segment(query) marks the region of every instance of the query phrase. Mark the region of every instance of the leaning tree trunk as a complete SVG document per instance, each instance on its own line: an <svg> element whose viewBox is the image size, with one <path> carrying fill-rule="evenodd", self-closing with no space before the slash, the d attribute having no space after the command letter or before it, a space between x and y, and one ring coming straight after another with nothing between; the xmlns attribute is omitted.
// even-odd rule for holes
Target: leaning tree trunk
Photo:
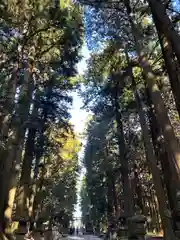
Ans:
<svg viewBox="0 0 180 240"><path fill-rule="evenodd" d="M164 35L168 40L168 42L170 42L172 46L172 49L176 56L178 60L178 61L180 65L180 37L178 33L174 28L173 24L169 18L166 12L166 4L164 4L160 1L156 0L148 0L148 1L152 14L155 24L161 26L161 30L164 34Z"/></svg>
<svg viewBox="0 0 180 240"><path fill-rule="evenodd" d="M171 43L169 41L165 35L163 32L163 28L161 24L161 22L159 22L156 16L157 15L153 15L154 23L155 23L158 34L161 47L165 63L165 64L169 78L169 79L174 97L176 106L179 115L180 117L180 95L179 93L180 87L179 68L175 59ZM180 43L180 42L178 43L179 45Z"/></svg>
<svg viewBox="0 0 180 240"><path fill-rule="evenodd" d="M162 140L161 136L161 132L155 115L152 107L152 103L149 96L148 91L147 92L147 97L149 108L149 112L148 110L150 124L151 134L156 156L159 160L161 163L162 170L164 178L163 179L167 190L167 194L169 202L170 207L172 212L172 215L174 215L175 210L176 206L176 187L178 183L178 179L175 179L175 176L172 174L169 162L171 158L172 157L170 153L168 153L166 147L166 143ZM174 221L174 229L176 225ZM173 216L173 220L175 219L174 216ZM171 184L173 182L176 184Z"/></svg>

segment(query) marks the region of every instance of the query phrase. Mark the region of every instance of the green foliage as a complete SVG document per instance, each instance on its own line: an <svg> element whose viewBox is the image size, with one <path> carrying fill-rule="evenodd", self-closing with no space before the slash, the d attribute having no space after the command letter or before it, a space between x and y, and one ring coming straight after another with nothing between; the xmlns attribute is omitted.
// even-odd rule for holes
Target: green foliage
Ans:
<svg viewBox="0 0 180 240"><path fill-rule="evenodd" d="M87 171L82 191L82 203L83 219L87 224L90 220L96 228L102 221L101 217L104 216L109 233L115 225L118 230L119 218L118 206L122 215L129 215L126 203L131 200L133 208L133 214L139 213L138 207L143 214L150 215L156 220L152 220L158 228L159 220L159 211L156 215L151 211L157 203L150 203L155 197L153 181L154 181L159 204L163 228L175 239L171 226L162 219L166 218L161 208L169 199L170 206L174 198L172 193L175 189L169 185L171 172L164 165L164 158L176 170L179 160L174 163L177 154L180 150L180 145L175 151L173 143L179 135L179 121L177 124L177 110L180 115L178 88L180 87L178 74L180 57L179 48L179 29L172 15L179 15L179 3L172 1L167 3L160 1L152 0L144 1L103 1L79 0L85 6L86 42L93 53L88 63L88 69L84 77L85 90L82 94L85 107L92 112L93 118L89 123L87 130L87 142L85 150L84 163ZM153 149L148 150L151 140L146 144L146 137L148 137L148 130L144 142L141 136L146 124L139 121L138 115L140 115L136 92L143 107L145 121L150 125L149 134L152 134ZM160 168L162 172L164 183L167 188L165 195L169 195L166 199L159 195L161 187L161 182L156 175ZM157 119L158 127L152 124L152 116L148 115L150 108ZM146 167L153 158L152 169ZM90 214L86 219L85 210ZM128 186L130 181L131 187L131 194ZM154 149L156 153L156 158L153 157ZM150 196L146 189L150 189ZM151 170L154 176L152 180ZM175 207L171 207L172 213ZM110 137L111 143L107 142ZM167 131L167 124L170 129ZM99 208L99 204L104 207ZM123 205L125 210L123 213Z"/></svg>
<svg viewBox="0 0 180 240"><path fill-rule="evenodd" d="M96 116L94 115L92 119L89 121L87 129L87 142L84 155L84 165L87 170L86 176L83 182L83 186L81 190L81 195L82 203L81 201L82 211L82 218L85 225L90 221L96 229L107 227L107 181L106 172L109 171L109 168L116 168L118 164L117 162L109 162L109 155L107 152L107 147L109 152L111 148L111 153L116 158L117 151L116 146L116 139L114 139L115 136L112 131L114 122L113 121L113 115L109 112L111 108L103 109L99 108L99 111L96 110Z"/></svg>
<svg viewBox="0 0 180 240"><path fill-rule="evenodd" d="M94 53L88 63L88 69L84 76L85 91L82 94L85 106L92 111L93 117L88 123L87 132L87 142L84 155L84 165L86 168L86 175L81 193L82 201L81 203L84 223L86 224L90 221L96 229L107 230L113 223L118 229L119 219L119 209L122 205L121 196L123 196L123 188L121 171L122 161L119 153L118 126L116 115L116 106L115 99L117 99L120 109L123 127L125 142L127 148L125 152L128 163L130 180L134 178L134 164L136 164L141 170L140 180L142 184L142 191L147 193L147 189L152 183L151 174L147 173L147 168L145 164L145 157L139 122L138 121L136 105L134 97L130 75L125 54L118 50L118 46L111 41L104 50L99 53ZM142 81L141 70L136 66L133 68L135 80L139 83L139 87L143 92L143 86ZM111 188L111 197L107 186L113 181L114 189ZM133 203L136 209L137 203L135 199Z"/></svg>
<svg viewBox="0 0 180 240"><path fill-rule="evenodd" d="M48 150L48 161L45 166L47 169L47 173L46 180L48 184L46 184L46 197L43 202L43 210L40 216L45 214L46 218L49 214L54 218L63 226L67 227L73 215L74 207L76 203L76 185L78 169L78 153L80 149L80 143L76 136L75 136L73 132L63 132L61 128L59 130L56 126L52 126L51 129L50 138L51 146Z"/></svg>
<svg viewBox="0 0 180 240"><path fill-rule="evenodd" d="M1 114L0 119L1 130L0 137L0 153L5 157L0 160L0 166L5 168L5 172L8 172L10 180L13 179L13 188L17 189L19 177L22 190L25 185L29 187L28 194L24 189L18 204L24 204L25 214L29 211L26 203L27 199L34 199L30 207L33 212L30 217L40 217L44 215L48 218L51 214L61 216L62 223L67 226L72 217L72 214L76 200L76 180L78 168L77 154L80 149L80 143L74 135L70 121L70 110L72 103L71 91L78 87L79 81L76 75L77 74L76 65L80 59L79 51L82 45L83 37L83 31L82 11L80 6L70 1L58 1L40 0L36 1L32 0L18 1L7 0L9 1L1 1L0 7L1 11L0 27L1 71L0 95L2 100L0 103ZM3 196L8 196L8 189L5 185L5 180L6 175L0 175L2 189L5 191ZM8 201L8 199L3 199L0 203L1 217ZM11 165L16 169L16 165L23 167L21 168L12 172ZM31 76L28 80L26 76L27 72ZM10 164L7 160L6 155L10 157ZM30 92L29 84L33 86ZM23 148L25 142L25 152ZM0 219L0 224L4 220ZM32 186L31 181L35 184ZM28 133L28 141L26 138ZM12 200L14 203L14 196Z"/></svg>

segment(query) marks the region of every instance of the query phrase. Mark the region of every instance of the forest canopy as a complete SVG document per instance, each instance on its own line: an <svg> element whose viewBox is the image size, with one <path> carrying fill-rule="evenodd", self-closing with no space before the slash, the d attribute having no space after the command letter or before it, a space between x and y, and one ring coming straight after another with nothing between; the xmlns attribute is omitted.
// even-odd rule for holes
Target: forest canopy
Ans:
<svg viewBox="0 0 180 240"><path fill-rule="evenodd" d="M91 56L87 63L87 70L84 74L84 86L81 95L83 99L85 108L92 113L93 118L89 121L86 130L87 142L83 162L86 169L86 174L84 178L81 192L82 212L82 219L87 228L99 233L105 231L109 237L115 235L120 237L123 229L128 229L125 233L133 236L137 234L129 225L133 216L144 216L148 219L146 231L159 233L163 229L165 239L176 239L178 228L179 174L180 153L179 132L180 101L179 96L179 68L180 64L179 57L180 42L179 29L179 1L168 1L150 0L144 1L124 0L119 2L115 1L102 1L79 0L84 7L85 23L85 37L87 45L91 52Z"/></svg>
<svg viewBox="0 0 180 240"><path fill-rule="evenodd" d="M15 234L27 234L29 222L31 231L42 228L42 222L49 221L49 228L58 219L61 231L67 231L69 223L72 219L76 200L76 182L79 170L77 154L80 149L80 142L71 123L72 92L78 88L77 73L77 64L81 58L80 51L83 42L84 30L82 18L82 9L78 4L74 4L70 1L65 4L60 4L56 1L27 0L23 1L9 0L0 2L1 15L0 20L0 46L1 50L0 73L0 164L0 187L1 191L0 206L0 218L1 240L5 236L10 239Z"/></svg>
<svg viewBox="0 0 180 240"><path fill-rule="evenodd" d="M151 0L82 0L76 1L22 0L1 0L0 5L1 14L0 21L0 142L0 239L7 239L27 233L34 236L43 231L43 223L48 221L47 238L51 239L54 225L58 225L58 231L67 233L77 201L77 180L82 167L87 168L82 182L81 195L82 221L87 231L99 235L104 231L108 239L113 236L117 239L124 235L129 238L141 237L153 232L157 235L161 232L166 240L175 240L179 233L180 201L180 129L179 125L180 109L180 81L179 77L180 67L180 5L179 1ZM78 155L82 145L71 121L72 98L74 91L79 91L83 104L83 108L90 113L84 128L86 142L82 162ZM85 44L90 52L86 70L80 76L77 65L82 59L81 49ZM74 99L75 105L79 104Z"/></svg>

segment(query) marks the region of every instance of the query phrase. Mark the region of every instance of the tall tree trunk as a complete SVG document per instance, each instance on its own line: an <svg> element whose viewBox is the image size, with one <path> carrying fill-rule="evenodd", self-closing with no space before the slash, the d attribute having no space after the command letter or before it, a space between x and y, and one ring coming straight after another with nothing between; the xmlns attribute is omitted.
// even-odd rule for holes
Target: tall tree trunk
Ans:
<svg viewBox="0 0 180 240"><path fill-rule="evenodd" d="M37 185L38 179L39 170L39 166L40 160L42 155L40 151L37 153L36 154L36 162L34 172L32 189L31 193L29 197L30 201L29 205L28 214L29 218L33 220L34 222L34 220L38 214L37 211L35 214L35 211L37 207L37 201L35 201L35 197L36 197L38 191L38 187L41 187Z"/></svg>
<svg viewBox="0 0 180 240"><path fill-rule="evenodd" d="M43 187L44 182L44 178L46 171L44 166L43 165L40 169L39 162L40 164L40 158L37 158L36 161L36 165L34 171L34 182L33 184L32 193L30 197L30 201L28 214L31 221L34 222L34 221L37 222L38 220L39 215L41 211L41 207L43 200L41 196L41 192Z"/></svg>
<svg viewBox="0 0 180 240"><path fill-rule="evenodd" d="M37 142L35 154L35 164L34 173L33 180L34 178L31 195L29 196L30 202L29 206L28 213L29 218L33 221L37 218L38 214L38 202L37 193L41 190L42 186L42 184L39 184L38 186L38 177L40 169L40 166L39 166L42 155L43 157L44 150L43 145L44 147L44 142L45 138L44 133L46 129L46 123L47 115L47 111L45 108L43 116L41 129L38 137ZM42 174L41 178L41 182L42 182L43 176Z"/></svg>
<svg viewBox="0 0 180 240"><path fill-rule="evenodd" d="M34 180L32 188L32 193L30 197L30 202L28 214L30 219L32 219L33 222L37 215L38 217L38 212L39 211L35 212L38 207L38 205L37 192L41 190L42 186L37 186L37 179L39 172L39 164L44 152L44 144L45 138L44 134L46 130L47 126L46 122L47 120L48 114L48 110L46 106L43 106L43 109L41 121L40 123L41 125L38 138L37 143L35 154L36 164L35 162L34 176ZM48 83L47 94L46 96L49 101L52 91L52 81L49 81Z"/></svg>
<svg viewBox="0 0 180 240"><path fill-rule="evenodd" d="M107 211L108 227L108 235L110 235L112 233L114 220L113 213L113 195L112 186L113 188L112 184L111 173L107 171L106 176L107 174L107 205L108 203L107 207Z"/></svg>
<svg viewBox="0 0 180 240"><path fill-rule="evenodd" d="M5 91L6 96L4 96L5 102L3 100L2 110L1 108L0 125L0 132L1 130L0 137L0 185L1 190L0 205L0 225L2 225L2 221L4 213L4 198L5 190L3 186L4 180L8 180L4 177L5 166L7 163L5 157L6 159L6 149L10 124L11 118L12 118L12 114L14 107L14 103L16 91L17 83L17 78L18 66L15 66L13 70L12 75L8 83L7 89L6 93Z"/></svg>
<svg viewBox="0 0 180 240"><path fill-rule="evenodd" d="M148 204L148 208L150 217L151 218L150 227L149 225L150 229L150 232L154 232L154 217L152 204L152 200L150 196L148 196L147 200Z"/></svg>
<svg viewBox="0 0 180 240"><path fill-rule="evenodd" d="M152 144L149 136L149 132L145 117L145 113L144 112L142 103L136 88L136 84L132 73L132 69L131 68L132 84L135 98L139 115L141 128L142 130L142 135L144 144L147 163L148 164L152 174L155 188L157 197L158 197L158 201L161 218L166 239L176 239L171 225L169 220L165 214L165 211L169 208L167 208L165 195L160 176L160 172L158 168L157 167L157 161L154 152Z"/></svg>
<svg viewBox="0 0 180 240"><path fill-rule="evenodd" d="M25 147L25 153L23 158L22 171L20 179L20 185L17 192L16 202L17 200L16 211L16 215L21 218L25 220L27 220L28 216L28 209L27 205L29 201L31 185L31 172L32 164L34 156L35 146L35 142L36 130L37 132L36 126L33 126L29 128L29 130L28 135ZM37 117L37 108L35 105L32 114L32 119L36 119Z"/></svg>
<svg viewBox="0 0 180 240"><path fill-rule="evenodd" d="M166 12L166 4L164 4L160 1L154 0L148 0L149 5L152 13L153 18L157 27L157 25L161 26L161 30L164 34L164 35L168 40L168 42L170 42L172 46L172 48L180 64L180 37L178 33L174 28L173 24L169 18Z"/></svg>
<svg viewBox="0 0 180 240"><path fill-rule="evenodd" d="M134 180L135 186L137 197L137 204L142 213L143 213L143 206L142 197L143 199L141 185L138 175L139 175L138 173L138 169L136 164L134 164Z"/></svg>
<svg viewBox="0 0 180 240"><path fill-rule="evenodd" d="M175 211L176 205L176 187L178 183L178 179L174 178L177 177L173 175L169 163L170 162L172 157L170 153L168 153L166 148L166 144L163 140L162 141L160 128L155 115L152 107L152 103L149 95L147 90L147 98L149 107L149 111L148 111L150 126L153 144L154 146L156 157L160 160L161 164L163 175L164 182L167 190L167 194L169 202L170 207L173 214L173 216ZM174 228L175 226L175 221L174 223ZM174 184L170 183L174 182ZM174 221L174 216L173 219Z"/></svg>
<svg viewBox="0 0 180 240"><path fill-rule="evenodd" d="M124 135L123 127L122 118L120 110L118 95L117 93L118 89L119 88L115 87L114 96L115 114L117 125L117 135L119 151L121 164L122 183L123 188L124 204L124 212L125 218L132 216L133 212L132 205L132 198L130 186L129 175L128 177L129 172L128 165L128 160L126 154L126 149Z"/></svg>
<svg viewBox="0 0 180 240"><path fill-rule="evenodd" d="M153 17L156 27L158 34L161 47L165 63L171 86L175 101L176 107L179 115L180 117L180 96L179 92L180 86L179 72L179 68L175 59L171 43L169 41L165 35L163 32L163 28L161 24L161 22L159 22L155 14ZM180 42L178 42L179 46L180 48Z"/></svg>
<svg viewBox="0 0 180 240"><path fill-rule="evenodd" d="M19 72L18 66L15 66L13 70L12 74L8 82L7 88L4 96L1 96L1 98L3 98L0 117L0 131L1 141L5 143L8 137L9 126L11 119L12 113L14 109L14 103L17 85L18 75L18 70Z"/></svg>
<svg viewBox="0 0 180 240"><path fill-rule="evenodd" d="M177 176L180 180L180 145L177 139L172 126L163 100L159 89L156 82L157 80L148 61L148 59L140 45L141 38L140 40L139 38L138 31L132 19L131 10L129 2L129 0L125 0L124 2L126 7L134 38L137 51L138 54L140 67L141 67L145 76L146 83L150 93L152 101L153 101L154 107L156 113L157 119L161 128L165 139L168 145L167 147L168 147L169 152L172 152L173 157L171 163L170 161L171 169L173 169L173 174ZM178 191L180 186L177 186Z"/></svg>
<svg viewBox="0 0 180 240"><path fill-rule="evenodd" d="M156 226L157 232L161 232L159 231L162 230L160 224L161 218L160 220L159 214L159 210L157 197L153 192L153 196L152 194L153 198L154 206L154 210L156 215L157 222L156 220Z"/></svg>
<svg viewBox="0 0 180 240"><path fill-rule="evenodd" d="M119 210L118 203L116 189L115 183L115 179L113 175L112 176L112 187L113 197L114 207L116 220L119 212Z"/></svg>
<svg viewBox="0 0 180 240"><path fill-rule="evenodd" d="M24 82L21 89L19 102L16 111L14 119L12 121L12 136L10 136L8 141L7 152L6 165L4 171L4 175L3 180L4 178L3 186L4 208L5 212L4 213L5 222L11 221L12 211L16 190L18 177L20 173L20 167L21 155L24 143L24 139L26 128L30 107L32 97L33 87L32 73L27 69L24 74Z"/></svg>

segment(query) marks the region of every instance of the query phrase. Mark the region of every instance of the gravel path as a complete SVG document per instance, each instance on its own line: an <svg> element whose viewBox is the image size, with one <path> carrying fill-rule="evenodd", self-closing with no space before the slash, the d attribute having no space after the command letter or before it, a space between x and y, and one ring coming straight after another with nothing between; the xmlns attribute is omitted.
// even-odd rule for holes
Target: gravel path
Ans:
<svg viewBox="0 0 180 240"><path fill-rule="evenodd" d="M93 235L83 235L81 236L69 236L66 238L64 239L71 240L99 240L101 239Z"/></svg>

